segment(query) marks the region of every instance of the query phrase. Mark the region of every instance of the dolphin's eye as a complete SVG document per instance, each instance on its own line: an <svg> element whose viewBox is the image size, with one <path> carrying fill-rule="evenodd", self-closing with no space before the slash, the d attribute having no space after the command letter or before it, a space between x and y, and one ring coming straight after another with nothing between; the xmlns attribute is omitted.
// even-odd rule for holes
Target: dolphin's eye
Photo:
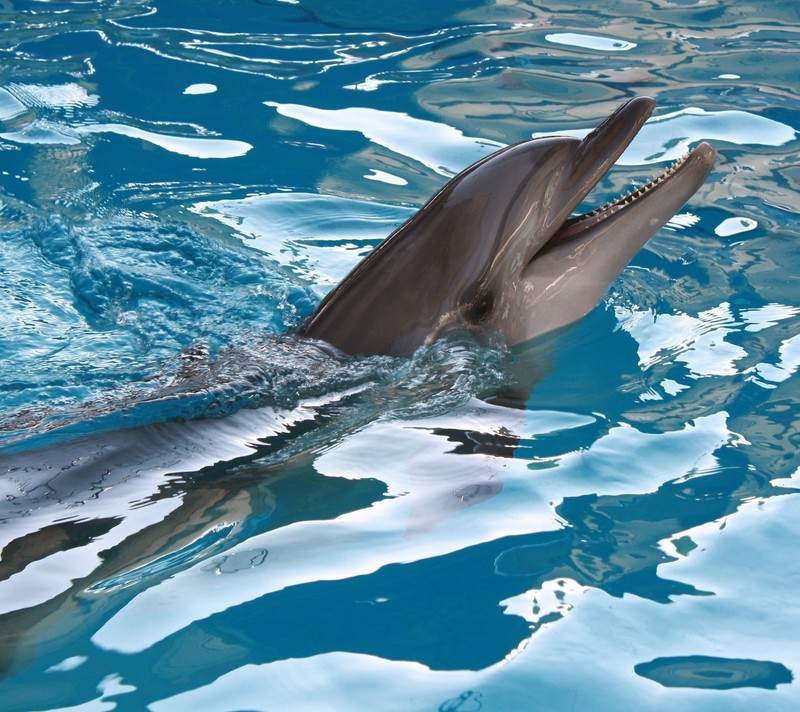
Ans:
<svg viewBox="0 0 800 712"><path fill-rule="evenodd" d="M466 305L464 313L465 319L472 323L479 323L485 320L491 313L494 306L494 294L490 291L481 291L471 302Z"/></svg>

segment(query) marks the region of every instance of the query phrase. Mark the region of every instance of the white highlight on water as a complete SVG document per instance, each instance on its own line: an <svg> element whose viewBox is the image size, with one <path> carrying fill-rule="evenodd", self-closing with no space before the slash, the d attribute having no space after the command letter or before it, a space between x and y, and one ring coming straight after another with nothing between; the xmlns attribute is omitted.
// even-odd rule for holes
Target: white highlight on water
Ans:
<svg viewBox="0 0 800 712"><path fill-rule="evenodd" d="M189 86L184 90L183 94L188 95L200 95L213 93L217 91L217 85L206 83L197 83Z"/></svg>
<svg viewBox="0 0 800 712"><path fill-rule="evenodd" d="M393 185L403 186L408 185L408 181L398 176L382 171L375 169L371 169L371 173L363 176L366 179L378 181Z"/></svg>
<svg viewBox="0 0 800 712"><path fill-rule="evenodd" d="M545 39L552 43L573 46L581 48L607 52L627 51L637 47L636 43L614 38L578 33L552 33L545 35Z"/></svg>
<svg viewBox="0 0 800 712"><path fill-rule="evenodd" d="M758 222L750 218L740 217L724 219L714 230L715 234L722 237L727 237L753 230L758 226Z"/></svg>

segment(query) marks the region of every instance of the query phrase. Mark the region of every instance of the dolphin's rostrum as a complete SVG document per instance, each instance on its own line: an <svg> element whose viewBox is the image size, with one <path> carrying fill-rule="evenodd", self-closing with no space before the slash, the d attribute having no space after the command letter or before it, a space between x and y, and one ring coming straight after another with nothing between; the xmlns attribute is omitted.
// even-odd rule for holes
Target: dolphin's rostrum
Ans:
<svg viewBox="0 0 800 712"><path fill-rule="evenodd" d="M510 347L578 320L598 304L614 279L652 235L676 213L705 180L714 163L715 150L703 142L657 178L628 195L587 214L572 216L574 210L616 161L651 114L656 101L640 96L627 102L584 139L554 136L526 141L504 148L463 171L443 187L422 209L377 247L325 298L301 330L301 335L328 342L347 353L362 355L406 355L454 328L499 333Z"/></svg>

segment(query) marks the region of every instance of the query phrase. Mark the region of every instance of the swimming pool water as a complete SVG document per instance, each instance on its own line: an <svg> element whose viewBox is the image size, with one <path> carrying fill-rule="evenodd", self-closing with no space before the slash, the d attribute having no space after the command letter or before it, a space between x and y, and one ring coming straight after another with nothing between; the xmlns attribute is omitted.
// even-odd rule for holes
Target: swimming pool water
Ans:
<svg viewBox="0 0 800 712"><path fill-rule="evenodd" d="M653 0L591 10L585 3L508 0L422 3L238 0L222 3L9 1L0 8L0 462L0 694L3 710L537 710L788 710L798 708L800 541L798 370L800 365L798 103L800 20L795 3ZM459 170L504 145L542 134L583 135L626 99L642 93L658 99L657 113L586 203L597 206L649 177L702 139L716 146L718 161L707 183L620 275L602 304L572 329L533 349L533 389L522 410L489 403L480 397L507 384L510 354L453 337L408 358L351 359L293 339L291 333L347 271Z"/></svg>

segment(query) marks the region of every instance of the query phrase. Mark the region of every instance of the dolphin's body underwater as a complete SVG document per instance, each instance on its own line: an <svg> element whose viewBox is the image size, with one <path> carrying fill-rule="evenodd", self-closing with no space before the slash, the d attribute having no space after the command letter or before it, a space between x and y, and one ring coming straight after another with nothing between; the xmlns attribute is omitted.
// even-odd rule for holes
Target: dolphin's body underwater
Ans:
<svg viewBox="0 0 800 712"><path fill-rule="evenodd" d="M704 142L659 176L635 192L584 215L570 215L616 161L651 114L656 102L644 96L628 101L583 140L556 136L525 141L502 149L461 172L408 221L376 248L326 297L300 331L301 335L327 342L353 355L406 355L453 329L499 333L510 347L577 321L599 303L612 282L650 237L676 213L705 180L714 163L715 150Z"/></svg>

